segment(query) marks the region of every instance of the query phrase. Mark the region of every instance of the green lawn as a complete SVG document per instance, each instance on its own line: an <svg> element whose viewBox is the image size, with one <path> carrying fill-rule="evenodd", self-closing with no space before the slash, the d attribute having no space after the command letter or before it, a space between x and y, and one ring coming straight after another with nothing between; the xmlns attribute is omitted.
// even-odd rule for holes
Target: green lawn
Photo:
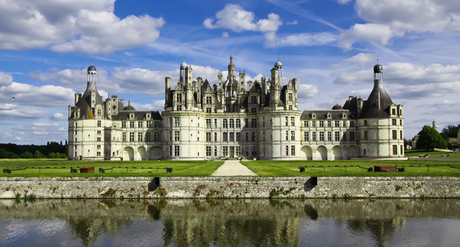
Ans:
<svg viewBox="0 0 460 247"><path fill-rule="evenodd" d="M191 176L195 177L210 176L217 168L223 164L223 161L143 161L89 161L49 160L8 160L0 160L0 171L6 168L10 169L14 167L28 168L24 170L13 171L9 174L1 172L0 176L7 177L120 177L143 176L159 176L163 177L170 176ZM95 173L79 173L81 167L95 167ZM113 168L113 170L107 170L106 173L99 173L99 168ZM155 169L168 167L173 168L173 173L167 173L165 169ZM71 173L70 167L76 168L78 173Z"/></svg>
<svg viewBox="0 0 460 247"><path fill-rule="evenodd" d="M439 156L440 155L445 154L446 156L448 155L450 156L445 158L448 159L456 159L454 158L460 159L460 154L455 154L451 152L435 151L427 151L418 149L415 149L411 150L406 150L405 153L406 156L409 155L409 157L419 157L419 155L426 155L430 154L431 156L431 158L438 158Z"/></svg>

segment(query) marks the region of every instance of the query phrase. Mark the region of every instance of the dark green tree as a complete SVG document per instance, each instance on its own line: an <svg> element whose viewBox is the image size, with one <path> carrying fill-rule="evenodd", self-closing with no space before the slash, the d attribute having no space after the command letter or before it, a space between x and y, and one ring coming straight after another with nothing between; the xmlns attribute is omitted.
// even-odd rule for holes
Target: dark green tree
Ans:
<svg viewBox="0 0 460 247"><path fill-rule="evenodd" d="M425 125L422 130L418 133L419 137L419 138L416 144L417 145L417 149L423 149L428 151L432 151L436 148L446 148L447 144L446 140L433 128L429 126Z"/></svg>
<svg viewBox="0 0 460 247"><path fill-rule="evenodd" d="M20 158L26 158L24 159L33 158L33 154L27 151L23 153L20 155Z"/></svg>
<svg viewBox="0 0 460 247"><path fill-rule="evenodd" d="M456 126L454 125L448 125L443 128L441 132L441 134L445 139L452 138L457 138L459 129L460 128L460 124Z"/></svg>
<svg viewBox="0 0 460 247"><path fill-rule="evenodd" d="M41 151L36 150L34 154L34 158L45 158L47 157L40 152Z"/></svg>

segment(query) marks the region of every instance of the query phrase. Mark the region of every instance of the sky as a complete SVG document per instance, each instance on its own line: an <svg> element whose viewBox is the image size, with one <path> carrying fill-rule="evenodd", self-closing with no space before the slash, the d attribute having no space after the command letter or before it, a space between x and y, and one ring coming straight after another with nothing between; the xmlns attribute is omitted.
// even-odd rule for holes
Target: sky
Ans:
<svg viewBox="0 0 460 247"><path fill-rule="evenodd" d="M269 77L276 60L282 62L284 81L294 78L299 80L299 110L330 110L336 103L343 105L349 96L360 96L366 100L373 87L373 67L378 61L383 67L384 85L394 103L403 105L405 138L410 139L435 119L440 132L445 125L460 125L460 0L450 0L242 0L238 1L188 0L159 1L145 0L40 0L0 0L0 143L34 144L42 145L49 141L63 141L67 139L68 105L74 105L74 93L84 93L86 86L86 70L92 63L97 69L97 86L100 96L117 95L138 110L163 110L164 98L164 77L171 76L173 88L178 80L180 64L184 61L193 68L193 79L199 76L213 84L217 82L217 74L220 70L226 77L230 54L233 54L236 71L245 71L247 80L256 80L263 76Z"/></svg>

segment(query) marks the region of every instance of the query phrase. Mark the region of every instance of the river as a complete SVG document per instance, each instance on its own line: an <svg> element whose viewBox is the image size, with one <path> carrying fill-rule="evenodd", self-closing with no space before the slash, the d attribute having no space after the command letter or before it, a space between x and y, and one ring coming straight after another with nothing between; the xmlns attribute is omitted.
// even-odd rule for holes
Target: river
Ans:
<svg viewBox="0 0 460 247"><path fill-rule="evenodd" d="M330 199L288 200L248 199L242 200L114 200L0 200L0 246L322 246L457 246L460 242L460 199L425 199L334 200Z"/></svg>

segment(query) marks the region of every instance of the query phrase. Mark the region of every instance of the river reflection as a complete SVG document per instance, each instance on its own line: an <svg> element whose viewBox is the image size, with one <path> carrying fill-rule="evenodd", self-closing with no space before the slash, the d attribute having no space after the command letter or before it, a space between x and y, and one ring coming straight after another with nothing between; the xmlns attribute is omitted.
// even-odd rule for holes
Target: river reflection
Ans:
<svg viewBox="0 0 460 247"><path fill-rule="evenodd" d="M0 200L0 246L434 246L456 246L460 240L460 200L385 200L380 200L54 200L16 201Z"/></svg>

